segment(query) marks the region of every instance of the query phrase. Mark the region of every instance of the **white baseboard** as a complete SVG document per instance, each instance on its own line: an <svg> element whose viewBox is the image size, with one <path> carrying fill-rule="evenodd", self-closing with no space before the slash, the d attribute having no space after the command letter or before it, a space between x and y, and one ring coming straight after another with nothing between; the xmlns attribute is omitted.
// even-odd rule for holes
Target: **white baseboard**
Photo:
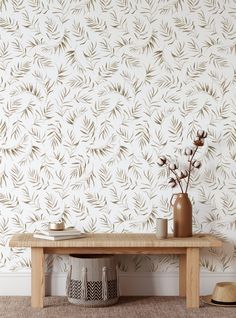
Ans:
<svg viewBox="0 0 236 318"><path fill-rule="evenodd" d="M120 278L120 289L121 295L127 296L131 295L140 296L149 296L153 295L168 296L175 296L179 294L179 276L178 272L152 273L139 273L121 273ZM236 281L236 273L216 273L202 272L200 276L200 294L203 295L211 294L216 283L222 281Z"/></svg>
<svg viewBox="0 0 236 318"><path fill-rule="evenodd" d="M120 294L123 296L147 296L156 295L171 296L178 295L178 272L167 272L163 273L159 272L154 273L132 272L119 272L119 278ZM31 277L30 273L24 273L20 272L16 273L10 272L12 273L0 273L0 296L11 296L15 295L20 296L29 296L31 293ZM215 283L222 281L236 281L236 273L217 273L201 272L200 291L201 295L204 295L212 293ZM65 296L66 273L54 273L52 274L46 274L46 295Z"/></svg>

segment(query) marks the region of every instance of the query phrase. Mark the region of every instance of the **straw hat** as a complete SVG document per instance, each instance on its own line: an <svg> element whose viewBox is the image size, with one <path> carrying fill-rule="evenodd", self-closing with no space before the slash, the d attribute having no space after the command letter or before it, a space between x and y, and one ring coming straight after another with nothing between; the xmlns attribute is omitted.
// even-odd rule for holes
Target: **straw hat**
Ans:
<svg viewBox="0 0 236 318"><path fill-rule="evenodd" d="M232 282L220 282L216 284L212 295L209 295L202 297L203 302L207 303L208 304L217 306L236 307L236 283Z"/></svg>

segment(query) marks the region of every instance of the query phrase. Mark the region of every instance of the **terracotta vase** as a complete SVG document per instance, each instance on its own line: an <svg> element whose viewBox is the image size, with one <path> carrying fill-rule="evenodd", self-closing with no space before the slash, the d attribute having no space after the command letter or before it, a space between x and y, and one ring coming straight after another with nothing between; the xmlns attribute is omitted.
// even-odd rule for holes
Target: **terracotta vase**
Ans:
<svg viewBox="0 0 236 318"><path fill-rule="evenodd" d="M174 237L191 237L192 235L192 205L190 201L187 193L176 193L178 194L173 194L171 200L171 204L173 207L173 219ZM173 201L174 197L175 199L173 204Z"/></svg>

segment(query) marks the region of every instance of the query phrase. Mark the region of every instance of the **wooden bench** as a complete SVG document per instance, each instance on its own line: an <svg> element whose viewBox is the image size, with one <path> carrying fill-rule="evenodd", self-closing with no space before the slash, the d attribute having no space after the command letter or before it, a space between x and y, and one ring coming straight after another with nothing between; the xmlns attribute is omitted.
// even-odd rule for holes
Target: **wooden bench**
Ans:
<svg viewBox="0 0 236 318"><path fill-rule="evenodd" d="M32 268L31 275L31 305L35 308L42 308L45 291L44 256L46 254L175 254L179 255L179 295L186 297L186 304L188 308L199 308L200 271L199 254L201 248L222 247L222 242L212 236L205 234L198 234L188 238L174 238L170 236L166 239L162 240L158 240L154 234L140 233L141 234L129 233L116 234L112 233L106 234L97 233L95 234L88 234L84 237L79 239L66 240L62 241L52 241L33 238L33 234L17 234L12 237L9 243L10 247L31 247Z"/></svg>

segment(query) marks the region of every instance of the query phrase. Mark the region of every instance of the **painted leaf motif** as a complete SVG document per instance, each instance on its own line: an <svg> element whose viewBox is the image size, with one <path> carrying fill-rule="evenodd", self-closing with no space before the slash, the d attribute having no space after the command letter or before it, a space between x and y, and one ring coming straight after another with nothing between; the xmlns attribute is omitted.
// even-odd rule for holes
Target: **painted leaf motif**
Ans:
<svg viewBox="0 0 236 318"><path fill-rule="evenodd" d="M63 219L68 226L75 225L85 232L155 232L155 217L167 217L171 222L173 215L169 200L171 192L167 185L168 171L157 166L157 159L164 154L185 169L183 149L190 146L198 130L207 130L208 138L198 159L202 164L201 170L192 176L189 194L193 203L193 226L195 232L210 232L231 246L221 250L211 249L202 255L201 266L211 271L234 270L236 259L236 250L231 236L236 227L235 216L236 105L235 100L236 72L236 45L235 0L183 0L165 1L143 0L91 0L81 1L1 0L0 5L0 154L0 246L6 246L11 233L32 232L45 228L50 219ZM178 266L177 258L169 256L139 256L130 260L132 267L140 271L174 271ZM0 250L1 267L3 271L28 269L31 265L29 256L25 250L7 252L5 247ZM61 256L47 258L48 269L59 271L68 269L67 260ZM127 271L131 266L125 257L119 267Z"/></svg>

